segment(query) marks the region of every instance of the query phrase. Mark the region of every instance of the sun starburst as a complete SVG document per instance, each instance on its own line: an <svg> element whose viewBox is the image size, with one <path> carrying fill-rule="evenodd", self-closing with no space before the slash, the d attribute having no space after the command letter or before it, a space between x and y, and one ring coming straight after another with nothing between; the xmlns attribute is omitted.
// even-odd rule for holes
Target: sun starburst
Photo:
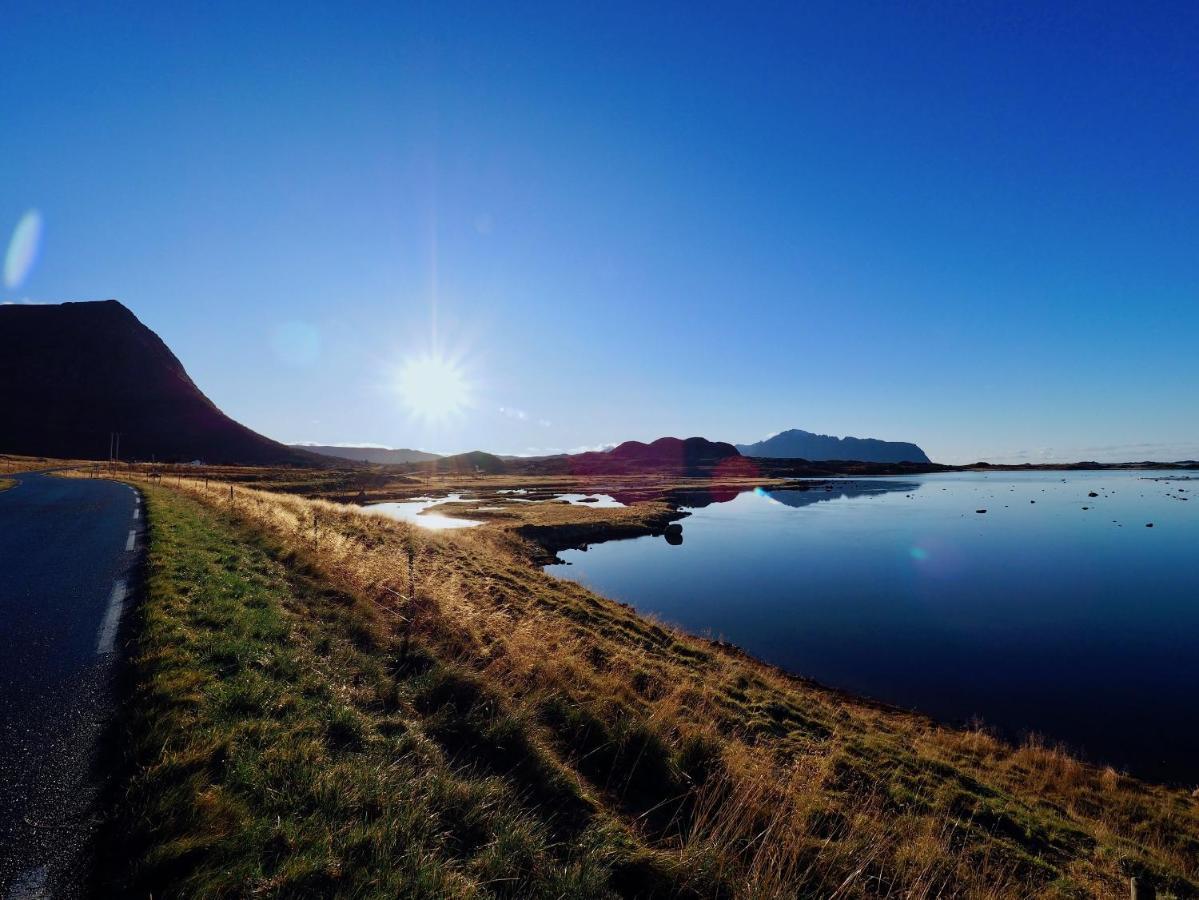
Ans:
<svg viewBox="0 0 1199 900"><path fill-rule="evenodd" d="M397 377L396 387L403 402L414 416L430 422L438 422L459 414L470 404L471 387L460 365L455 361L438 353L429 353L424 355L411 357L402 364Z"/></svg>

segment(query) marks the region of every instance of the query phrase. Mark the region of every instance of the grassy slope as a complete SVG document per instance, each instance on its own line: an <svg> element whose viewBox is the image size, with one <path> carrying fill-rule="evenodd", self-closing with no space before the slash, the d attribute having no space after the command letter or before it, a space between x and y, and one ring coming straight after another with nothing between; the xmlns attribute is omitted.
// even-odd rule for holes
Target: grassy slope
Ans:
<svg viewBox="0 0 1199 900"><path fill-rule="evenodd" d="M125 812L129 843L116 856L136 859L135 888L161 895L341 893L348 896L671 896L1113 896L1124 893L1129 872L1151 870L1170 895L1191 896L1199 868L1199 815L1186 793L1148 786L1038 746L1010 749L982 733L955 731L822 690L647 621L621 606L533 570L507 535L434 535L325 504L240 490L234 502L188 484L149 488L150 594L142 610L130 739L134 756ZM415 603L406 600L408 551L416 558Z"/></svg>
<svg viewBox="0 0 1199 900"><path fill-rule="evenodd" d="M4 478L0 478L0 491L6 490L14 486L18 482L13 479Z"/></svg>
<svg viewBox="0 0 1199 900"><path fill-rule="evenodd" d="M129 733L132 765L119 832L128 836L115 857L136 861L124 889L139 896L224 896L254 893L436 898L473 895L599 897L633 843L594 809L571 778L522 739L519 730L475 707L490 702L475 680L410 648L403 654L374 625L372 612L280 564L264 544L248 538L196 502L153 487L147 492L150 539L147 598L140 610ZM490 764L450 750L470 740L485 742L507 755L500 778Z"/></svg>
<svg viewBox="0 0 1199 900"><path fill-rule="evenodd" d="M0 473L15 473L44 470L50 468L72 465L83 465L90 464L84 461L60 459L43 457L22 456L0 453Z"/></svg>

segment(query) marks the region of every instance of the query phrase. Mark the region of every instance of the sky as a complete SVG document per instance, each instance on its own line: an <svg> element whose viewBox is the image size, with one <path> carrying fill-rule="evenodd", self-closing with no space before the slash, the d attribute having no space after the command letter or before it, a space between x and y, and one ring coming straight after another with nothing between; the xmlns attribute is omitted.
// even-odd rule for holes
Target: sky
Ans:
<svg viewBox="0 0 1199 900"><path fill-rule="evenodd" d="M1199 6L1193 3L353 3L15 3L0 10L0 303L118 298L168 343L204 392L231 416L277 440L522 453L554 452L671 435L749 442L786 428L917 442L939 462L1199 458ZM454 395L438 410L412 401L410 374L429 360L453 377Z"/></svg>

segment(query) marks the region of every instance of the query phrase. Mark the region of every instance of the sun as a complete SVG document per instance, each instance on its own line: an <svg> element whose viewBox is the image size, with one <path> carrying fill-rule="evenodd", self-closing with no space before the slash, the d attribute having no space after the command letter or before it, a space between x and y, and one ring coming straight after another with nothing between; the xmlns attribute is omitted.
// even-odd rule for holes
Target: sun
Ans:
<svg viewBox="0 0 1199 900"><path fill-rule="evenodd" d="M400 369L397 383L397 387L402 400L415 416L433 422L443 420L461 412L470 402L470 386L458 363L437 354L428 354L406 360Z"/></svg>

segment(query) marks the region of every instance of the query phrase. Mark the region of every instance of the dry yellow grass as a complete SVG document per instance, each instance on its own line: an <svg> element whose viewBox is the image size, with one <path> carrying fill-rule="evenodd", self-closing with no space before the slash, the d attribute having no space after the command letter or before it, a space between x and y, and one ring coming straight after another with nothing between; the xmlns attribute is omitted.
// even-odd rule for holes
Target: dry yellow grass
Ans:
<svg viewBox="0 0 1199 900"><path fill-rule="evenodd" d="M76 464L72 461L55 459L44 457L35 457L0 454L0 473L10 473L36 471L58 466Z"/></svg>
<svg viewBox="0 0 1199 900"><path fill-rule="evenodd" d="M720 884L743 897L1112 897L1126 895L1129 874L1151 872L1162 896L1192 896L1199 881L1199 811L1188 792L1152 785L1082 763L1055 749L1034 743L1014 749L981 730L956 730L791 678L727 648L681 634L575 584L554 579L528 563L533 552L510 527L439 533L360 513L349 506L235 486L174 477L163 485L191 496L284 546L290 563L369 605L362 626L428 648L438 658L470 670L502 698L506 716L571 771L589 794L698 886ZM595 515L595 509L546 505L531 515L547 519Z"/></svg>

